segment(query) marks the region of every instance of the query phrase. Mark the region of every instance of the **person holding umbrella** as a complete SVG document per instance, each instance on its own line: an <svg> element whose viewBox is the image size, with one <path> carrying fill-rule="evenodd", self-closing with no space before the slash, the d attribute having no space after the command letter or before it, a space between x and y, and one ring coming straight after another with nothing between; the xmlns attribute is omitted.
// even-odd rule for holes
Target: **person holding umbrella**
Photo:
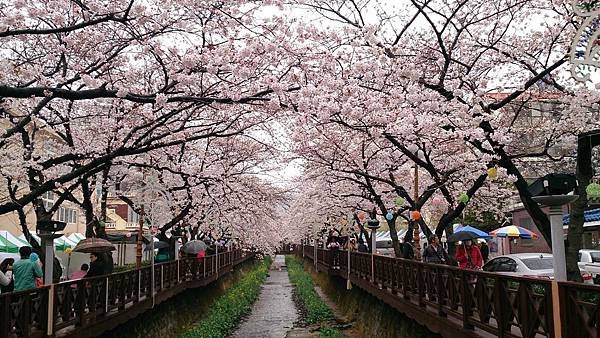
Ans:
<svg viewBox="0 0 600 338"><path fill-rule="evenodd" d="M479 270L483 265L483 259L480 251L477 245L473 245L473 240L479 238L490 238L489 234L476 228L467 225L459 228L448 238L448 242L455 242L462 241L462 245L458 246L457 248L455 257L458 263L459 267L468 269Z"/></svg>
<svg viewBox="0 0 600 338"><path fill-rule="evenodd" d="M104 262L101 255L98 253L90 253L90 262L89 269L86 274L85 277L86 278L104 275L105 269Z"/></svg>
<svg viewBox="0 0 600 338"><path fill-rule="evenodd" d="M462 245L457 248L456 253L456 259L459 263L459 267L467 269L478 270L482 268L483 264L483 259L481 253L479 249L476 245L473 245L472 240L464 240Z"/></svg>

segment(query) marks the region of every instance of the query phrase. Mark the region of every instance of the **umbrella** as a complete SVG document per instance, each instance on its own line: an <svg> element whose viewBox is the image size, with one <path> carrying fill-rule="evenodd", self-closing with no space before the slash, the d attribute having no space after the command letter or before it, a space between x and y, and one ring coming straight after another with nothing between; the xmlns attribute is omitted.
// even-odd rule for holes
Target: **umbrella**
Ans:
<svg viewBox="0 0 600 338"><path fill-rule="evenodd" d="M167 242L161 241L155 241L154 244L154 248L152 248L152 246L150 244L146 245L144 251L150 251L153 249L161 249L166 248L170 246Z"/></svg>
<svg viewBox="0 0 600 338"><path fill-rule="evenodd" d="M182 250L184 252L190 254L196 254L201 251L205 251L206 250L208 246L207 245L204 241L198 240L192 240L183 245Z"/></svg>
<svg viewBox="0 0 600 338"><path fill-rule="evenodd" d="M470 226L464 226L457 229L452 235L448 237L447 242L453 242L469 240L480 238L490 238L490 236L485 232Z"/></svg>
<svg viewBox="0 0 600 338"><path fill-rule="evenodd" d="M518 237L526 239L538 238L538 235L527 229L518 226L510 225L512 226L507 226L494 230L489 233L493 235L499 237Z"/></svg>
<svg viewBox="0 0 600 338"><path fill-rule="evenodd" d="M108 252L116 250L116 249L112 243L104 239L98 238L87 238L80 241L75 247L73 251L77 252L90 253L95 253Z"/></svg>

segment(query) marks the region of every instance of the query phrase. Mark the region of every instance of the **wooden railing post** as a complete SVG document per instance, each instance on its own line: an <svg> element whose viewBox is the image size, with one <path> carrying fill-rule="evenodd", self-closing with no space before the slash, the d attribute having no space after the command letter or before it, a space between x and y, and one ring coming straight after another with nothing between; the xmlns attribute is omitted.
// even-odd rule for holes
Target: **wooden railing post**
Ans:
<svg viewBox="0 0 600 338"><path fill-rule="evenodd" d="M472 308L472 297L470 292L468 282L467 273L464 269L461 273L461 282L462 288L461 286L462 312L463 328L471 330L475 327L469 322L469 320L473 313Z"/></svg>
<svg viewBox="0 0 600 338"><path fill-rule="evenodd" d="M562 316L566 315L566 297L563 299L560 298L561 294L565 294L564 292L560 292L560 287L557 281L552 280L551 284L552 296L553 322L554 330L554 338L562 338L563 334L562 321Z"/></svg>
<svg viewBox="0 0 600 338"><path fill-rule="evenodd" d="M161 264L161 290L160 288L161 292L162 292L164 288L164 264L165 263Z"/></svg>
<svg viewBox="0 0 600 338"><path fill-rule="evenodd" d="M138 290L137 294L138 302L141 298L141 269L142 268L138 269Z"/></svg>
<svg viewBox="0 0 600 338"><path fill-rule="evenodd" d="M425 307L424 296L425 298L425 287L424 283L425 281L423 277L423 269L422 265L417 263L417 274L416 279L417 283L418 301L419 306L424 307Z"/></svg>
<svg viewBox="0 0 600 338"><path fill-rule="evenodd" d="M0 338L7 338L9 335L10 325L9 327L10 319L10 311L11 295L7 294L2 297L3 302L0 310Z"/></svg>
<svg viewBox="0 0 600 338"><path fill-rule="evenodd" d="M46 318L47 324L46 333L48 337L52 337L54 335L53 331L54 327L55 316L54 315L54 293L55 285L51 283L49 289L48 287L47 305Z"/></svg>
<svg viewBox="0 0 600 338"><path fill-rule="evenodd" d="M374 283L375 277L374 260L374 256L373 252L370 256L371 262L371 283Z"/></svg>
<svg viewBox="0 0 600 338"><path fill-rule="evenodd" d="M17 318L17 322L21 321L20 322L20 326L24 337L30 337L31 325L30 327L32 309L31 302L31 294L27 292L24 296L24 301L23 301L21 309L19 313L19 318Z"/></svg>
<svg viewBox="0 0 600 338"><path fill-rule="evenodd" d="M445 296L446 292L444 292L445 288L444 288L442 272L444 270L440 267L436 267L436 284L437 292L436 290L437 295L438 307L438 314L442 317L446 317L446 313L444 311L443 306L446 302L445 303L446 298Z"/></svg>
<svg viewBox="0 0 600 338"><path fill-rule="evenodd" d="M109 309L108 310L109 304L109 279L108 275L105 279L105 285L104 289L105 293L104 308L104 313L108 313Z"/></svg>

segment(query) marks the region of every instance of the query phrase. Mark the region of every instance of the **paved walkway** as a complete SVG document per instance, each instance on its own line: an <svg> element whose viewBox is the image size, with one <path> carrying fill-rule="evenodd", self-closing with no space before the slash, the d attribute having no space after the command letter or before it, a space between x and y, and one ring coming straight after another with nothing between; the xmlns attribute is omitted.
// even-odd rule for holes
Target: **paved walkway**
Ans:
<svg viewBox="0 0 600 338"><path fill-rule="evenodd" d="M257 301L254 305L251 315L243 321L237 331L231 337L240 338L284 338L288 332L292 329L293 325L299 318L292 296L293 287L290 283L285 265L285 257L282 255L277 255L274 260L269 273L270 274L261 288L261 292Z"/></svg>

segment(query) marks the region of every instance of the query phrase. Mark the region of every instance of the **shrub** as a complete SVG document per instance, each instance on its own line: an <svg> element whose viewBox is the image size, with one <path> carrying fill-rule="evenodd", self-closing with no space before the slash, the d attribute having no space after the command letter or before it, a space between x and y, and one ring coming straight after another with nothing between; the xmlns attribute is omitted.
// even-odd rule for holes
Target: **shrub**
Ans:
<svg viewBox="0 0 600 338"><path fill-rule="evenodd" d="M192 329L182 335L182 338L213 338L226 337L230 335L242 317L250 311L260 292L260 287L263 283L265 279L272 261L270 257L266 257L263 262L245 276L213 304L206 318L201 321Z"/></svg>
<svg viewBox="0 0 600 338"><path fill-rule="evenodd" d="M334 328L329 327L325 327L320 329L319 334L319 338L343 338L344 336L340 331Z"/></svg>
<svg viewBox="0 0 600 338"><path fill-rule="evenodd" d="M299 300L306 313L306 322L309 324L319 323L333 319L333 314L331 310L323 301L314 289L313 281L310 275L304 271L302 263L296 257L290 256L286 256L286 263L290 280L294 285Z"/></svg>
<svg viewBox="0 0 600 338"><path fill-rule="evenodd" d="M306 314L306 322L309 324L321 324L322 326L319 331L319 338L343 338L344 336L339 330L329 327L323 325L326 322L334 319L333 313L316 292L314 288L314 284L310 274L304 270L302 262L297 258L293 256L286 256L286 263L290 280L294 285L300 305L304 310Z"/></svg>

